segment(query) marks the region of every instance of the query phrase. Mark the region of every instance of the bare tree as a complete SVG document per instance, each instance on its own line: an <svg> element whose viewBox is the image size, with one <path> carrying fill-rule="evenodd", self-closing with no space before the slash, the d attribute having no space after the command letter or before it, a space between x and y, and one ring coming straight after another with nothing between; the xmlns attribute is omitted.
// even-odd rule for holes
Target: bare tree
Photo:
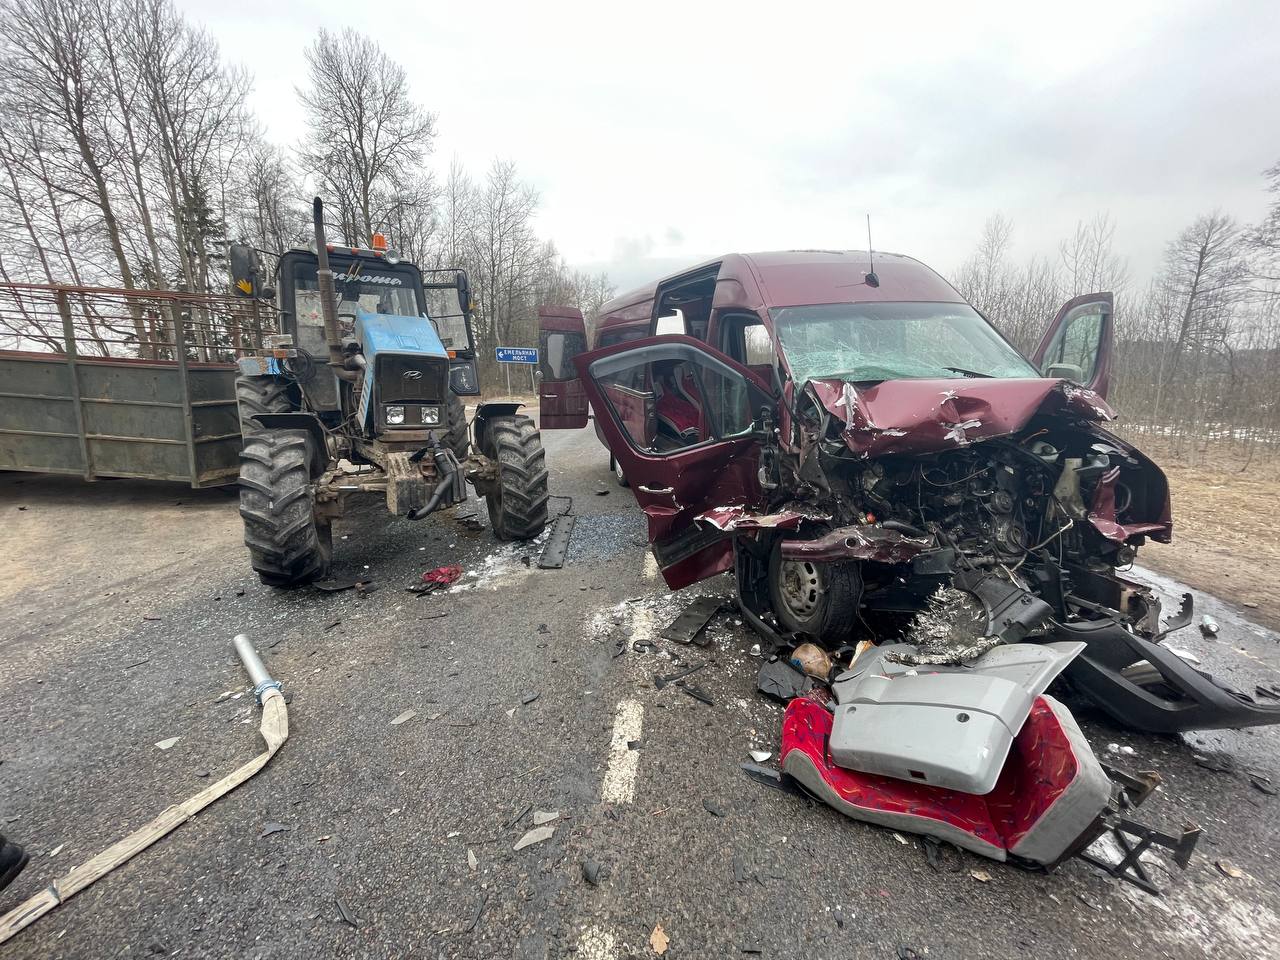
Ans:
<svg viewBox="0 0 1280 960"><path fill-rule="evenodd" d="M317 177L323 191L335 199L349 243L356 237L367 238L395 204L395 195L418 174L421 161L430 151L435 135L435 117L412 100L404 68L390 59L375 42L346 27L337 35L321 29L314 43L306 50L310 86L297 94L308 116L310 132L302 157L305 166Z"/></svg>

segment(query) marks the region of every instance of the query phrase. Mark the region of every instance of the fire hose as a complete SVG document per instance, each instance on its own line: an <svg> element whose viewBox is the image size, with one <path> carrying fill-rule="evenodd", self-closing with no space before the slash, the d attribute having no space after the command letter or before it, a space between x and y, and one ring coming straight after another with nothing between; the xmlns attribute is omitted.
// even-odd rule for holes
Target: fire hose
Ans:
<svg viewBox="0 0 1280 960"><path fill-rule="evenodd" d="M266 746L265 751L215 783L181 803L168 807L149 823L73 869L69 873L0 918L0 944L4 942L74 895L95 882L187 821L197 813L247 780L264 767L288 737L287 707L278 682L271 678L247 635L241 634L234 638L233 645L254 685L254 693L262 708L260 732Z"/></svg>

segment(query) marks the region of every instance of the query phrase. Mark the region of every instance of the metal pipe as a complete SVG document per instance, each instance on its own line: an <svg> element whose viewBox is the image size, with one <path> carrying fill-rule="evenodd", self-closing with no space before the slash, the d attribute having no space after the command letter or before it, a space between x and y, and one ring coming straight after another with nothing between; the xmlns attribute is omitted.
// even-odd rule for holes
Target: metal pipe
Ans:
<svg viewBox="0 0 1280 960"><path fill-rule="evenodd" d="M273 689L278 694L281 688L281 683L271 677L247 634L238 634L233 639L233 646L254 685L254 693L259 703L263 703L265 693Z"/></svg>
<svg viewBox="0 0 1280 960"><path fill-rule="evenodd" d="M412 510L406 515L408 520L420 520L435 510L443 497L454 485L455 476L458 472L458 468L450 461L447 452L442 449L437 449L433 454L433 458L440 471L434 491L426 504L422 507Z"/></svg>
<svg viewBox="0 0 1280 960"><path fill-rule="evenodd" d="M323 202L318 196L313 199L313 218L314 236L318 261L317 278L323 323L329 354L328 364L340 379L354 381L356 374L346 367L346 360L343 351L335 301L336 297L333 274L330 267L323 221Z"/></svg>

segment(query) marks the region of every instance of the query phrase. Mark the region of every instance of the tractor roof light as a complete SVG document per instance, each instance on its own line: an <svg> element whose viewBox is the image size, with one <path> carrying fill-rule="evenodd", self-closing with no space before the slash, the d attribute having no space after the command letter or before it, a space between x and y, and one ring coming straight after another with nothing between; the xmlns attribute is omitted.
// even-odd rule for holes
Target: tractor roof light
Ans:
<svg viewBox="0 0 1280 960"><path fill-rule="evenodd" d="M379 232L375 232L371 239L371 248L376 251L387 252L388 248L387 236Z"/></svg>

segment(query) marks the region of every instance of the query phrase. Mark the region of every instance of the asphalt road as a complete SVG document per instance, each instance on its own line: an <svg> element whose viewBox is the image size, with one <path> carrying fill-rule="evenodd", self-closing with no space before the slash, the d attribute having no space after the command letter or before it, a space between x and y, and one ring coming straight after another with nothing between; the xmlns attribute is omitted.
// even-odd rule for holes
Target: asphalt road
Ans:
<svg viewBox="0 0 1280 960"><path fill-rule="evenodd" d="M643 521L628 491L616 487L592 431L546 435L552 486L578 518L567 567L539 571L536 546L504 545L444 514L420 523L389 519L375 502L355 510L337 527L335 574L366 575L379 587L371 594L272 591L250 575L232 498L159 484L0 475L0 731L0 828L32 851L31 866L0 898L1 912L258 752L257 712L245 678L229 647L233 633L249 632L289 694L290 739L263 773L2 947L7 957L612 957L651 956L650 935L659 923L670 941L666 957L899 957L1255 957L1275 954L1280 935L1277 799L1254 788L1242 773L1214 772L1192 761L1196 752L1280 779L1276 728L1171 739L1125 733L1086 713L1079 716L1097 752L1132 747L1126 765L1160 771L1166 783L1142 815L1170 830L1191 819L1206 829L1198 854L1187 872L1156 870L1166 895L1151 898L1076 860L1046 876L952 852L940 872L929 867L919 839L849 821L831 810L754 783L738 770L751 748L776 751L782 709L755 694L754 636L727 614L711 625L711 646L635 653L631 641L654 636L694 594L730 594L723 578L672 596L646 560ZM1243 687L1280 680L1278 639L1207 596L1197 599L1223 626L1213 641L1190 629L1170 640ZM710 664L695 676L714 707L652 682L678 658ZM467 572L449 593L422 599L404 591L426 569L451 562ZM513 851L533 823L531 810L559 813L551 839ZM608 865L599 887L583 881L585 859ZM1234 864L1245 876L1226 877L1216 862ZM486 517L482 502L458 512ZM289 828L262 836L268 822Z"/></svg>

